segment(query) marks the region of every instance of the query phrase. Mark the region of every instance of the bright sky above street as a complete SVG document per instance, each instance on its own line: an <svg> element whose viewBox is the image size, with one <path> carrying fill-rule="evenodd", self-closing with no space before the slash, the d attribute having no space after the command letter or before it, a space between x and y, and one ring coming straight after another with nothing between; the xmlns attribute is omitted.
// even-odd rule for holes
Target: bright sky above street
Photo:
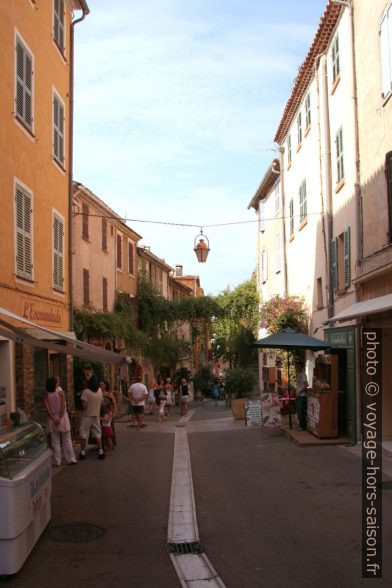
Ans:
<svg viewBox="0 0 392 588"><path fill-rule="evenodd" d="M247 207L275 153L273 139L299 67L305 59L327 0L280 1L260 0L130 0L88 0L91 13L75 28L75 126L74 179L82 183L124 218L131 219L127 224L144 237L140 244L152 246L150 250L171 265L182 264L185 274L199 275L206 293L216 294L228 285L232 287L249 278L256 266L256 214ZM192 248L201 226L209 240L211 251L205 264L198 264ZM192 227L135 222L137 220L196 225ZM252 221L228 226L207 226Z"/></svg>

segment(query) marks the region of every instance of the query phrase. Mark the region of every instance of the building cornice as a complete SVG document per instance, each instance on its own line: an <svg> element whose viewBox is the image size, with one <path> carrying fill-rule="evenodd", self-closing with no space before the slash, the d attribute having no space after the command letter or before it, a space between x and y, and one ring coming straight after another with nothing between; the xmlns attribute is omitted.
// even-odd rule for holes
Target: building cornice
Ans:
<svg viewBox="0 0 392 588"><path fill-rule="evenodd" d="M280 164L278 159L274 159L265 174L255 194L248 205L248 209L253 208L256 210L258 209L258 204L261 199L266 197L279 176L280 176Z"/></svg>

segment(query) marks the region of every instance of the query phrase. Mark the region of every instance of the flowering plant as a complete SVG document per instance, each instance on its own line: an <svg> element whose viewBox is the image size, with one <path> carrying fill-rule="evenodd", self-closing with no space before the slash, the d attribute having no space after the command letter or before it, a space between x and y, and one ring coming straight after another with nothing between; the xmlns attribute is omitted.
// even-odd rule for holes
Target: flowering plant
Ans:
<svg viewBox="0 0 392 588"><path fill-rule="evenodd" d="M261 320L260 324L260 328L266 328L269 334L275 333L285 328L290 327L303 332L307 330L308 316L305 306L305 301L303 297L297 296L292 296L282 297L276 295L263 304L261 308L260 315Z"/></svg>

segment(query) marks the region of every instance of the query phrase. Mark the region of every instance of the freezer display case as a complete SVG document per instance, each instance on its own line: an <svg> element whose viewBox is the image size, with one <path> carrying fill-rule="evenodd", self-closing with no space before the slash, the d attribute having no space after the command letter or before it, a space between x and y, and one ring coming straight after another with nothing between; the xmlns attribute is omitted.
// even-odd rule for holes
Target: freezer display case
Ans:
<svg viewBox="0 0 392 588"><path fill-rule="evenodd" d="M51 509L50 505L51 491L51 453L48 447L45 434L41 426L34 422L29 422L9 432L0 435L0 575L14 574L20 569L50 519Z"/></svg>

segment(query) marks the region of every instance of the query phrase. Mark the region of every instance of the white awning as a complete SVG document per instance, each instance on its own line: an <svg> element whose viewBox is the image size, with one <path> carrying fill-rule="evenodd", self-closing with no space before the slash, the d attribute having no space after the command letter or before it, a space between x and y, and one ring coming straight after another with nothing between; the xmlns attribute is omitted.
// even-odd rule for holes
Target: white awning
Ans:
<svg viewBox="0 0 392 588"><path fill-rule="evenodd" d="M334 321L341 322L360 317L392 310L392 293L384 296L378 297L353 304L337 314L329 320Z"/></svg>
<svg viewBox="0 0 392 588"><path fill-rule="evenodd" d="M17 342L25 344L53 350L58 352L77 356L87 360L118 365L127 362L126 358L122 355L101 348L76 339L74 334L69 332L65 333L52 330L32 322L1 307L0 308L0 314L7 318L0 318L0 335ZM11 319L33 328L28 330L16 326L7 319Z"/></svg>

